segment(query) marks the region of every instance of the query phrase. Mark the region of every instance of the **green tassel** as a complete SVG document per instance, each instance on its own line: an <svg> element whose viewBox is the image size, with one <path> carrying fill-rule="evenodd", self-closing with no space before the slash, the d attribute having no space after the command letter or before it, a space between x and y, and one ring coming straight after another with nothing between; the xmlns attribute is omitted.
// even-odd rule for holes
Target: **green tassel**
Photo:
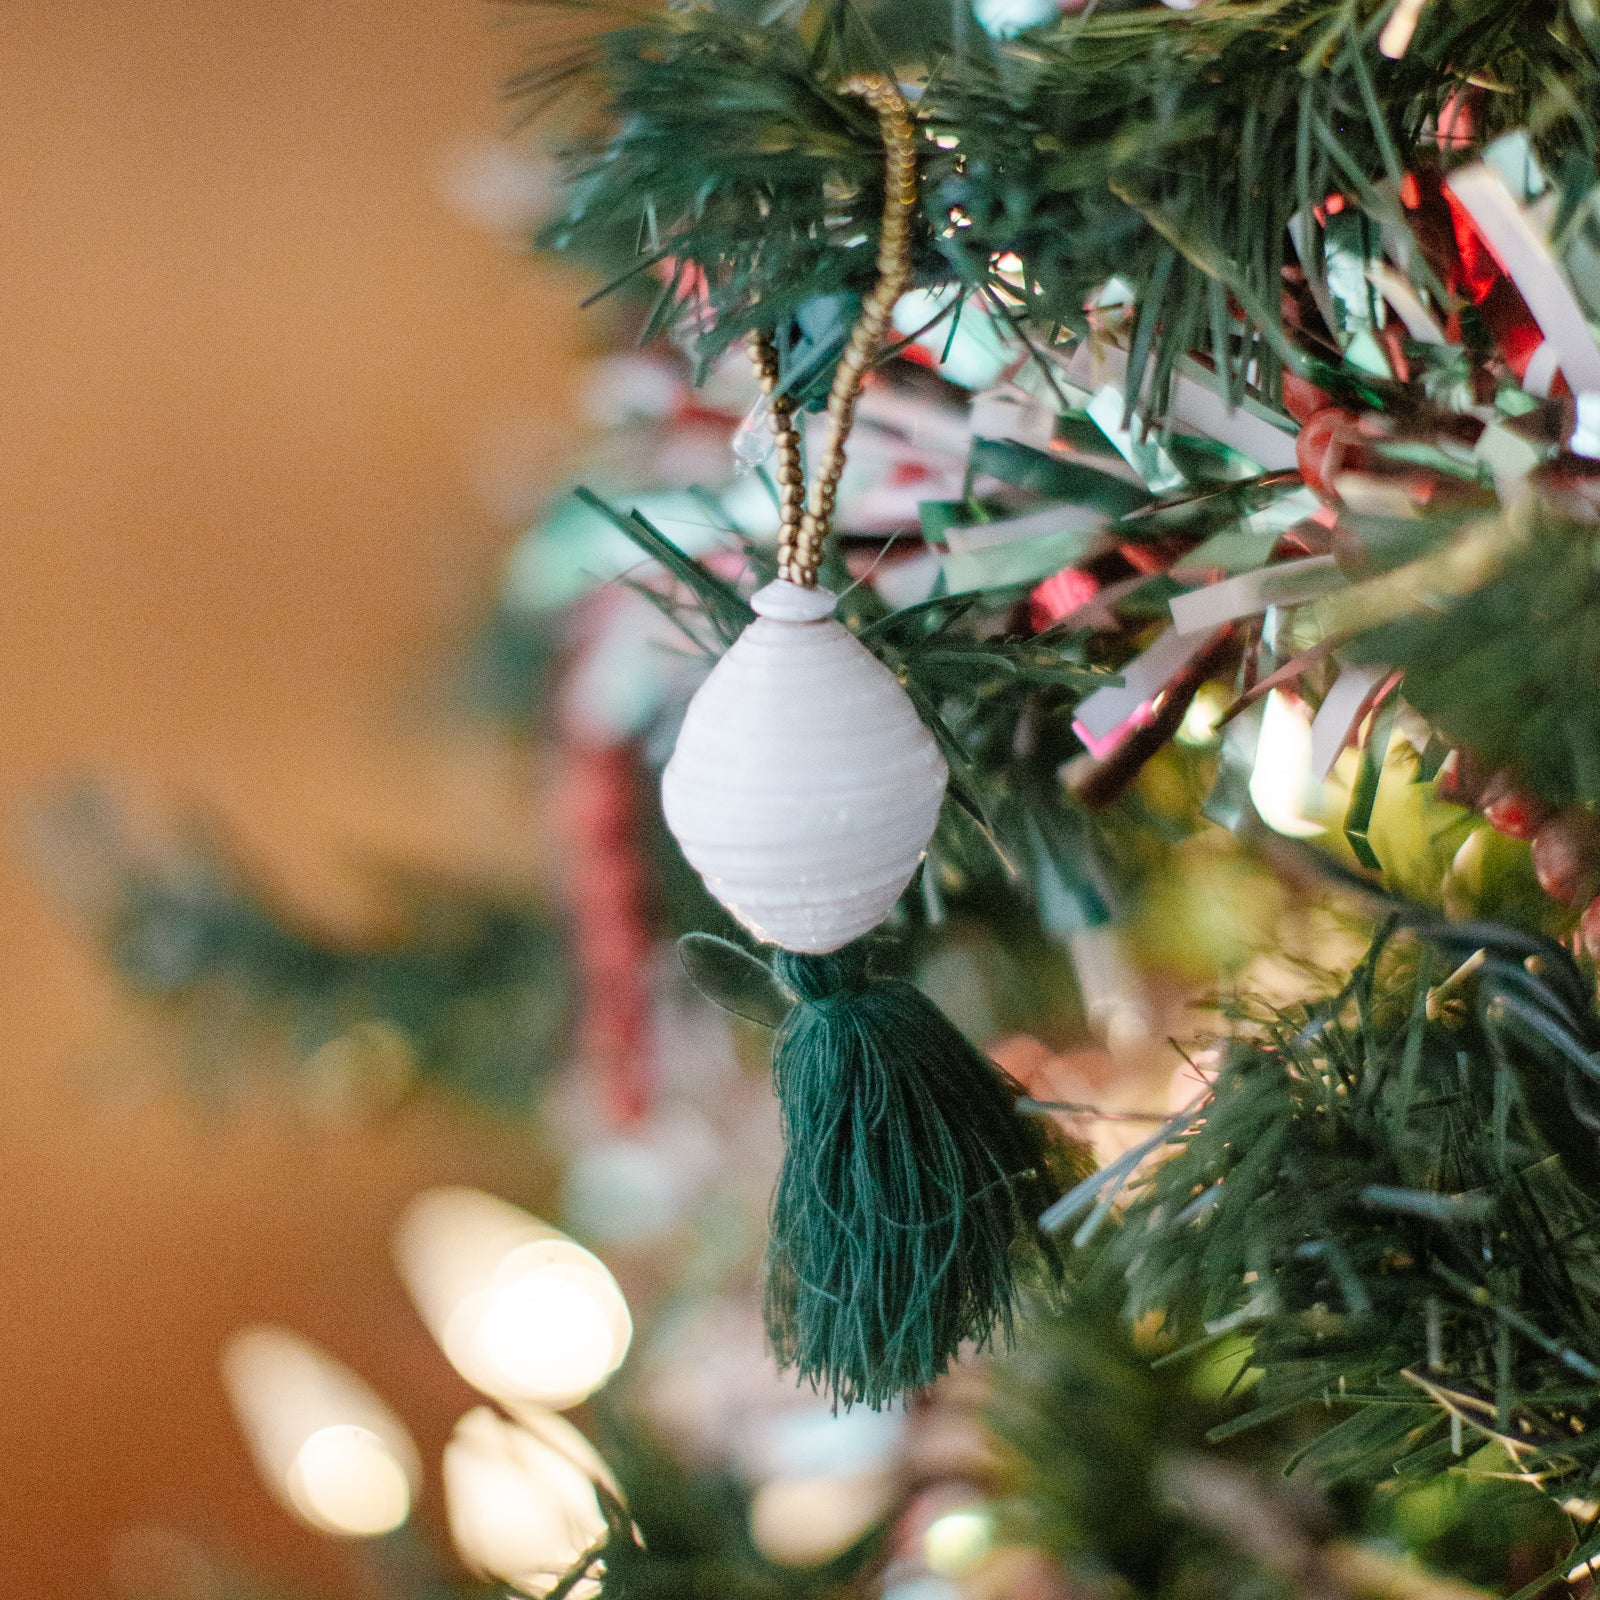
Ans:
<svg viewBox="0 0 1600 1600"><path fill-rule="evenodd" d="M774 974L798 999L776 1035L773 1066L785 1137L785 1155L772 1210L765 1304L768 1333L778 1360L846 1406L859 1401L876 1408L939 1377L964 1343L1009 1339L1019 1291L1027 1284L1047 1288L1059 1279L1061 1261L1035 1220L1057 1194L1066 1148L1053 1142L1047 1122L1015 1109L1022 1089L970 1043L917 988L903 981L869 978L861 945L822 957L777 952Z"/></svg>

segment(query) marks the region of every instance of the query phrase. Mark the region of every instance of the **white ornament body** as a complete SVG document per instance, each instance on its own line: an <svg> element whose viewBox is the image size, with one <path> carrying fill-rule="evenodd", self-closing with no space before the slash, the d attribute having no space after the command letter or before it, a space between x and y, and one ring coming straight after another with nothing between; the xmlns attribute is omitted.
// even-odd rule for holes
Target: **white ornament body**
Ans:
<svg viewBox="0 0 1600 1600"><path fill-rule="evenodd" d="M779 580L753 596L757 616L728 650L692 699L661 785L665 819L686 857L721 904L758 939L816 955L838 949L883 922L914 874L936 825L949 773L940 750L896 677L832 615L836 596Z"/></svg>

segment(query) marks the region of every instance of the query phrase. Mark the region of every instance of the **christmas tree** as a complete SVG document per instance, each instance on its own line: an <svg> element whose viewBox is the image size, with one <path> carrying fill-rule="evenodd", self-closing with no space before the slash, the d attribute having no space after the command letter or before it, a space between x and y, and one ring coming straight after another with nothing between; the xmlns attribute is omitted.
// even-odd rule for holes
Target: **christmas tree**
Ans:
<svg viewBox="0 0 1600 1600"><path fill-rule="evenodd" d="M480 1571L529 1593L631 1595L1389 1595L1585 1591L1600 1548L1600 1258L1600 644L1595 531L1600 519L1600 13L1586 0L1201 0L1196 6L723 2L612 18L569 56L538 58L511 87L562 152L568 181L539 245L585 262L627 306L643 351L608 368L615 443L522 542L466 674L481 706L541 732L569 831L560 887L584 1114L567 1194L574 1231L659 1252L649 1343L598 1410L592 1498L538 1571L457 1530ZM298 943L211 854L201 896L129 877L109 927L131 976L175 989L159 919L190 918L189 963L299 1010L382 1024L455 1085L498 1084L559 937L525 906L423 916L413 949L365 963ZM756 1259L767 1342L778 1364L875 1441L816 1470L752 1468L729 1432L681 1448L686 1368L757 1352ZM763 1183L717 1182L672 1141L682 1108L718 1098L732 1140L774 1131L756 1074L770 1055L784 1150L766 1223ZM457 1461L501 1426L528 1429L571 1464L577 1445L514 1409L590 1396L518 1391L456 1351L417 1248L406 1270L420 1309L463 1374L513 1415L484 1414Z"/></svg>

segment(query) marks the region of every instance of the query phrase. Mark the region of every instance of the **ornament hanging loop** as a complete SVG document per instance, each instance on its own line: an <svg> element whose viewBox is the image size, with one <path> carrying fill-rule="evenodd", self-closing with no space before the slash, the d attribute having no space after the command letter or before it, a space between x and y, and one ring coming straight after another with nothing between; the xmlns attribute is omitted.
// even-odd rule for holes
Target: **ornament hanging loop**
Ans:
<svg viewBox="0 0 1600 1600"><path fill-rule="evenodd" d="M804 588L815 587L845 459L845 450L864 373L880 353L895 304L908 285L911 273L911 217L917 201L916 142L911 112L895 81L882 74L857 74L843 81L838 93L865 101L878 117L886 154L885 197L877 260L878 281L867 297L838 365L827 405L828 422L824 447L802 510L798 495L782 497L778 567L780 577ZM788 408L780 415L775 402L772 421L778 443L780 492L792 459L785 455L785 429L793 437L793 471L798 474L798 437ZM764 364L773 347L763 334L752 337L752 356L765 389ZM772 357L773 383L776 379L776 360Z"/></svg>
<svg viewBox="0 0 1600 1600"><path fill-rule="evenodd" d="M778 488L780 514L779 551L792 550L802 514L805 491L801 434L794 418L794 401L778 390L778 356L771 337L765 330L752 329L747 337L750 358L759 387L768 404L768 420L775 445L774 477Z"/></svg>

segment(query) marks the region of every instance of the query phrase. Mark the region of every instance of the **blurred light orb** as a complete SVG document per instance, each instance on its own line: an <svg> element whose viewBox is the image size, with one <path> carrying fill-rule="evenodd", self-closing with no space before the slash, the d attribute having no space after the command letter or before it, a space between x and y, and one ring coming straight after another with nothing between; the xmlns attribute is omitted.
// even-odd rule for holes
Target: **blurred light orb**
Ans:
<svg viewBox="0 0 1600 1600"><path fill-rule="evenodd" d="M1256 756L1248 788L1249 796L1261 818L1274 831L1287 837L1310 838L1326 832L1325 827L1308 814L1314 805L1317 788L1312 765L1313 758L1310 720L1299 707L1277 689L1266 696L1258 739Z"/></svg>
<svg viewBox="0 0 1600 1600"><path fill-rule="evenodd" d="M994 1520L992 1513L980 1507L964 1507L947 1512L928 1526L923 1537L923 1554L926 1565L934 1574L953 1579L964 1577L980 1566L993 1550Z"/></svg>
<svg viewBox="0 0 1600 1600"><path fill-rule="evenodd" d="M366 1538L389 1533L406 1522L421 1472L415 1447L402 1423L369 1386L343 1365L289 1329L257 1325L240 1331L227 1343L221 1360L224 1382L243 1433L265 1485L286 1510L319 1531L343 1537Z"/></svg>
<svg viewBox="0 0 1600 1600"><path fill-rule="evenodd" d="M588 1148L569 1164L562 1190L563 1214L592 1239L617 1243L638 1243L665 1235L682 1225L700 1186L716 1176L720 1161L716 1134L693 1112L683 1108L671 1117L658 1119L645 1135L613 1136Z"/></svg>
<svg viewBox="0 0 1600 1600"><path fill-rule="evenodd" d="M631 1343L632 1325L626 1302L611 1273L595 1255L538 1219L500 1199L470 1188L442 1188L423 1193L408 1208L397 1227L394 1244L398 1268L424 1321L456 1370L479 1391L508 1403L563 1409L589 1397L619 1368Z"/></svg>
<svg viewBox="0 0 1600 1600"><path fill-rule="evenodd" d="M871 1472L799 1478L779 1478L762 1485L751 1502L750 1534L760 1552L774 1564L794 1568L821 1567L854 1546L889 1509L893 1482L887 1473Z"/></svg>
<svg viewBox="0 0 1600 1600"><path fill-rule="evenodd" d="M591 1277L570 1263L552 1262L528 1271L494 1290L483 1304L476 1331L479 1346L490 1362L528 1395L587 1394L604 1382L614 1367L615 1331Z"/></svg>
<svg viewBox="0 0 1600 1600"><path fill-rule="evenodd" d="M287 1474L288 1493L307 1521L331 1533L356 1537L372 1537L393 1531L406 1521L411 1507L411 1489L405 1470L376 1435L356 1424L334 1424L316 1431L302 1444Z"/></svg>
<svg viewBox="0 0 1600 1600"><path fill-rule="evenodd" d="M603 1462L584 1437L562 1419L548 1413L522 1412L516 1422L479 1406L461 1417L443 1455L443 1474L450 1535L464 1562L479 1575L509 1584L520 1593L535 1597L547 1594L585 1551L595 1547L607 1529L595 1491L597 1481L618 1492ZM598 1582L586 1578L571 1591L576 1600L599 1594Z"/></svg>
<svg viewBox="0 0 1600 1600"><path fill-rule="evenodd" d="M915 1574L884 1589L882 1600L962 1600L962 1590L948 1579L931 1573Z"/></svg>
<svg viewBox="0 0 1600 1600"><path fill-rule="evenodd" d="M1186 711L1175 736L1179 744L1202 749L1219 743L1219 725L1222 714L1227 708L1227 698L1218 685L1207 683L1198 690Z"/></svg>
<svg viewBox="0 0 1600 1600"><path fill-rule="evenodd" d="M1055 19L1059 13L1058 0L974 0L973 11L980 25L992 38L1009 38Z"/></svg>

